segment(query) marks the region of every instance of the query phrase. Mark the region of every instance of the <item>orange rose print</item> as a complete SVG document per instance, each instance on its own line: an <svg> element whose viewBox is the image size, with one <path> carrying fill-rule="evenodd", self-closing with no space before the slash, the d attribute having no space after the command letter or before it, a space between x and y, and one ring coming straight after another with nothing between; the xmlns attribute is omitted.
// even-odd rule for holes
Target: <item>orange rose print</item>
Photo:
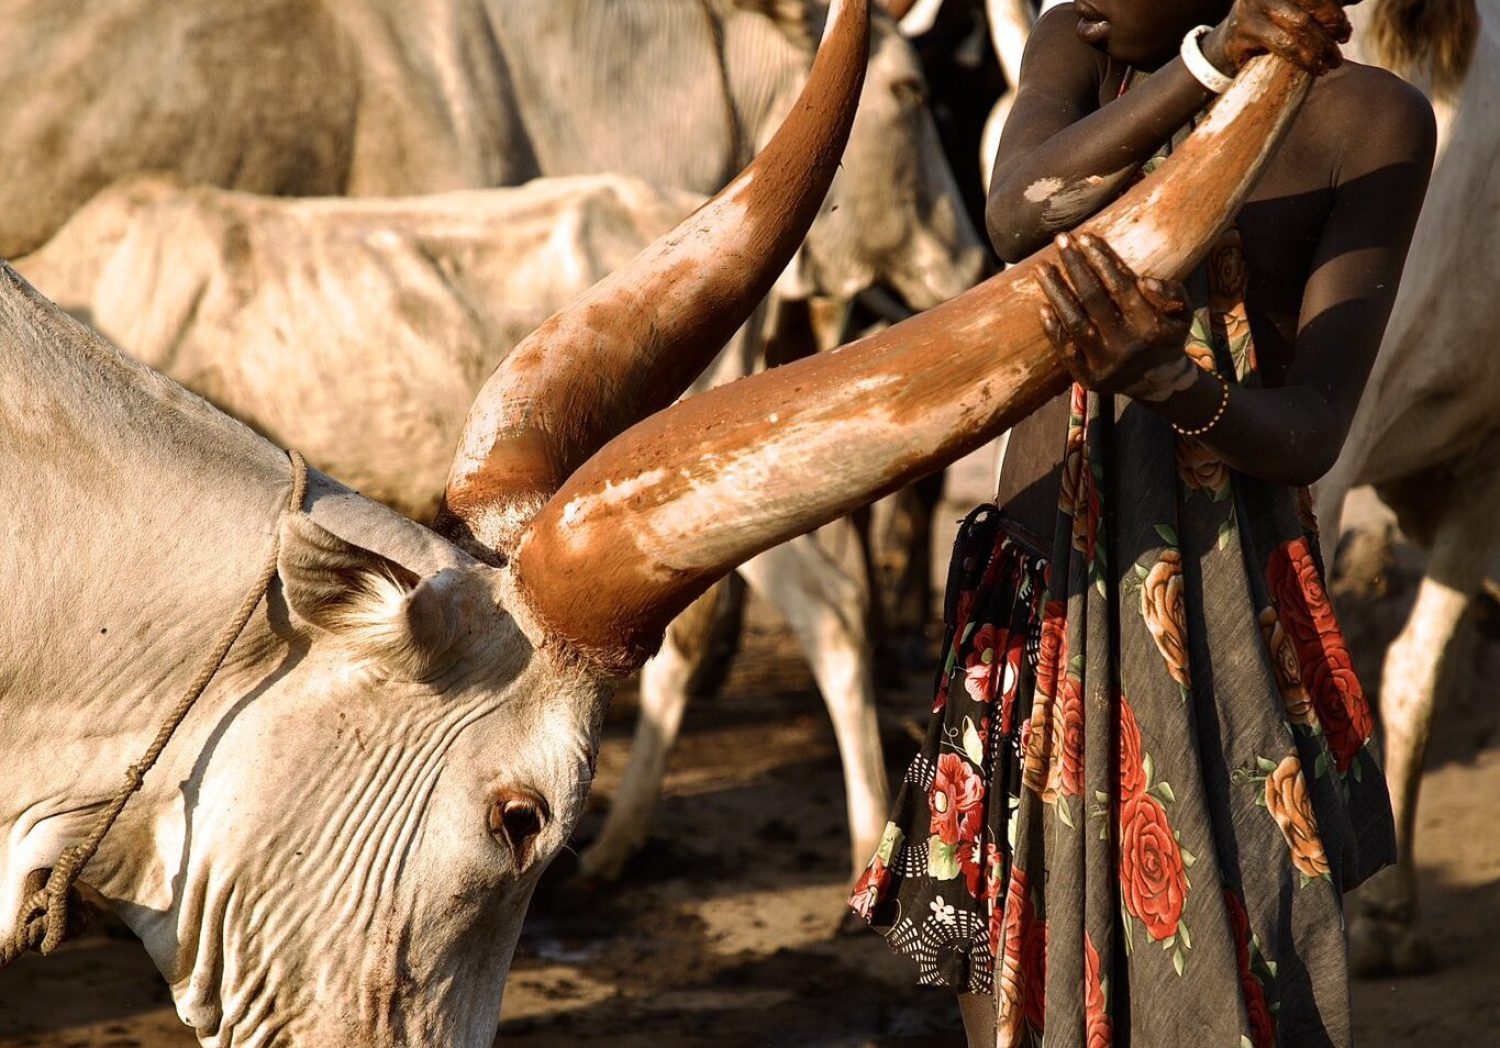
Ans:
<svg viewBox="0 0 1500 1048"><path fill-rule="evenodd" d="M1055 696L1058 676L1062 673L1067 660L1066 605L1060 600L1049 600L1044 604L1037 661L1036 689L1041 695Z"/></svg>
<svg viewBox="0 0 1500 1048"><path fill-rule="evenodd" d="M1282 831L1290 850L1293 865L1309 879L1329 874L1329 865L1318 831L1300 761L1295 755L1289 755L1267 776L1265 788L1266 806Z"/></svg>
<svg viewBox="0 0 1500 1048"><path fill-rule="evenodd" d="M1259 620L1262 633L1273 667L1286 714L1291 723L1311 726L1318 723L1311 700L1302 682L1297 654L1290 638L1282 627L1274 608L1266 608L1260 613Z"/></svg>
<svg viewBox="0 0 1500 1048"><path fill-rule="evenodd" d="M1003 910L1001 937L995 948L1000 958L997 994L997 1046L1022 1044L1023 1017L1028 1010L1029 998L1035 988L1031 984L1030 973L1023 962L1023 948L1033 933L1034 914L1025 871L1017 867L1012 869Z"/></svg>
<svg viewBox="0 0 1500 1048"><path fill-rule="evenodd" d="M1141 584L1141 611L1147 627L1166 665L1169 675L1186 688L1190 683L1186 645L1187 623L1181 571L1181 555L1175 548L1162 551L1158 561Z"/></svg>
<svg viewBox="0 0 1500 1048"><path fill-rule="evenodd" d="M1180 437L1176 440L1178 475L1189 490L1216 493L1224 489L1230 478L1229 466L1201 441L1190 437Z"/></svg>
<svg viewBox="0 0 1500 1048"><path fill-rule="evenodd" d="M1038 794L1044 803L1055 804L1061 786L1062 770L1062 732L1055 720L1055 698L1037 693L1034 698L1031 716L1023 725L1021 743L1023 756L1022 783Z"/></svg>

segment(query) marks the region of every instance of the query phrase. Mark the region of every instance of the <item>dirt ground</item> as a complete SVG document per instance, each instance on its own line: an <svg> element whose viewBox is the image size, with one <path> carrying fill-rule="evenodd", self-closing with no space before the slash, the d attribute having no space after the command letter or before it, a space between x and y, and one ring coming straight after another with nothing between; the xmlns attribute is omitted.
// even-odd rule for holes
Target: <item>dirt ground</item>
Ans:
<svg viewBox="0 0 1500 1048"><path fill-rule="evenodd" d="M874 934L836 935L848 874L840 770L830 730L812 682L788 634L764 607L752 606L745 642L722 697L690 706L651 840L618 888L582 895L560 890L552 877L529 915L508 988L498 1041L520 1047L608 1043L626 1048L746 1045L873 1046L888 1048L962 1044L952 999L910 985L907 969ZM1442 967L1427 977L1356 983L1353 988L1357 1043L1366 1048L1500 1046L1500 835L1493 831L1494 801L1500 797L1500 711L1490 683L1500 669L1500 644L1476 640L1464 661L1466 681L1444 700L1421 807L1420 856L1426 923L1441 947ZM185 1048L195 1042L175 1018L164 986L136 942L106 928L47 958L28 956L0 978L0 1048ZM1412 597L1419 558L1404 549L1387 597L1342 608L1365 680L1374 685L1384 644L1393 636ZM626 693L611 710L593 810L578 831L580 842L593 835L626 760L635 700ZM881 696L893 777L916 748L901 723L917 724L926 701L926 670Z"/></svg>

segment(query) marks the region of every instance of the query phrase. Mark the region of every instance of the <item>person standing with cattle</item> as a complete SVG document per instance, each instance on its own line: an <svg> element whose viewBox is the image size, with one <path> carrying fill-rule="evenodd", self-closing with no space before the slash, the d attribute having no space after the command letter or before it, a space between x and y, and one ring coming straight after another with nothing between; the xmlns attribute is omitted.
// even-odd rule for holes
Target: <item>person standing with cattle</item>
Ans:
<svg viewBox="0 0 1500 1048"><path fill-rule="evenodd" d="M1001 257L1016 262L1056 238L1061 263L1040 268L1043 326L1075 385L1013 430L995 504L976 508L959 531L945 601L946 636L929 737L907 774L880 847L850 904L919 965L921 981L958 991L970 1045L1075 1044L1347 1045L1350 1038L1342 894L1395 859L1391 813L1367 706L1327 599L1305 489L1335 462L1381 341L1431 169L1436 131L1427 100L1394 75L1341 60L1350 25L1331 0L1079 0L1046 13L1032 34L990 190L989 233ZM1068 233L1156 165L1251 56L1269 51L1319 76L1284 142L1233 223L1185 285L1133 273L1101 238Z"/></svg>

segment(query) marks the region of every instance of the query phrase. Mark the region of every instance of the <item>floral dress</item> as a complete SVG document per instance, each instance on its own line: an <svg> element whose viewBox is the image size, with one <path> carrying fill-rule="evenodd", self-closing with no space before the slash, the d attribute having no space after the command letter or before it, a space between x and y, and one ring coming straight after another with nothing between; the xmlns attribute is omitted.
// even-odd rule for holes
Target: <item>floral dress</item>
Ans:
<svg viewBox="0 0 1500 1048"><path fill-rule="evenodd" d="M946 636L930 731L900 787L881 846L857 886L850 905L917 964L919 981L997 998L996 1045L1193 1046L1347 1045L1350 1041L1342 893L1394 859L1394 831L1370 713L1325 590L1305 493L1245 477L1137 403L1073 387L1056 530L1049 558L1023 548L994 505L974 510L958 534L945 602ZM1248 387L1260 382L1244 307L1245 269L1238 236L1230 230L1189 285L1198 308L1186 350L1198 364Z"/></svg>

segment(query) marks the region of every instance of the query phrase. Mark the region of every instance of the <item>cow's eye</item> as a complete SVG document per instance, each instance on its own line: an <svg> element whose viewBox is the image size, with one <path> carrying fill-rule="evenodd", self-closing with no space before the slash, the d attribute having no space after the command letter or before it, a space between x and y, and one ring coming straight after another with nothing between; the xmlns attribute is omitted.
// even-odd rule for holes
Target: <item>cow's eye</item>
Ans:
<svg viewBox="0 0 1500 1048"><path fill-rule="evenodd" d="M491 834L509 849L517 868L522 870L529 864L534 848L534 843L545 826L547 815L546 805L539 797L529 791L505 790L496 795L489 808L488 827Z"/></svg>

